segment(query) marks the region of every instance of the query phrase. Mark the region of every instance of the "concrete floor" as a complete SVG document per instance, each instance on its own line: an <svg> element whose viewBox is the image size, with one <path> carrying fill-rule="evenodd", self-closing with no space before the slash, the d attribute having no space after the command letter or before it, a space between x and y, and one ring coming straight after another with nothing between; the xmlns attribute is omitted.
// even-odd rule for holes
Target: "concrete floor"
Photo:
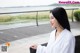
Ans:
<svg viewBox="0 0 80 53"><path fill-rule="evenodd" d="M37 35L42 34L48 33L52 31L53 30L50 25L51 24L43 24L41 25L37 26L39 27L35 26L28 26L16 28L8 29L4 30L0 30L0 44L2 44L6 42L9 42L17 40L24 38L25 38ZM70 22L71 28L72 29L79 29L80 31L80 22Z"/></svg>

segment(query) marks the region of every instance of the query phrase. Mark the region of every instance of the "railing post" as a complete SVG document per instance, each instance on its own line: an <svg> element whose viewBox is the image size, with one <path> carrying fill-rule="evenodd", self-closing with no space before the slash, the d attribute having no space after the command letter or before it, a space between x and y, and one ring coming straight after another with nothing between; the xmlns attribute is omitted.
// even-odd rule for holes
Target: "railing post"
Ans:
<svg viewBox="0 0 80 53"><path fill-rule="evenodd" d="M73 17L73 16L74 12L73 14L74 9L72 9L72 22L74 22Z"/></svg>
<svg viewBox="0 0 80 53"><path fill-rule="evenodd" d="M36 26L38 26L38 12L37 10L36 19Z"/></svg>

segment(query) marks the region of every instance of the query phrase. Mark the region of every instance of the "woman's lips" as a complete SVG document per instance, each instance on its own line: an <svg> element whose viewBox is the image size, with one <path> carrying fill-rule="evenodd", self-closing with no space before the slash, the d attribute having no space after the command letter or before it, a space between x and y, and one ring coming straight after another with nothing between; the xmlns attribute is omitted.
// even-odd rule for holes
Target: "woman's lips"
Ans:
<svg viewBox="0 0 80 53"><path fill-rule="evenodd" d="M50 22L51 26L54 26L54 23L52 22Z"/></svg>

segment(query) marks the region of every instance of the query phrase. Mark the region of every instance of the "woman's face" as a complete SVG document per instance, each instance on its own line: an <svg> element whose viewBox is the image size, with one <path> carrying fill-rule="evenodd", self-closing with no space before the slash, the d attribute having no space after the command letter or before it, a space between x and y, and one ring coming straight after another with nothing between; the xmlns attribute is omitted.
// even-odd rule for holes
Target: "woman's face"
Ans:
<svg viewBox="0 0 80 53"><path fill-rule="evenodd" d="M59 27L59 23L58 22L52 14L51 12L50 15L50 23L53 29L54 28Z"/></svg>

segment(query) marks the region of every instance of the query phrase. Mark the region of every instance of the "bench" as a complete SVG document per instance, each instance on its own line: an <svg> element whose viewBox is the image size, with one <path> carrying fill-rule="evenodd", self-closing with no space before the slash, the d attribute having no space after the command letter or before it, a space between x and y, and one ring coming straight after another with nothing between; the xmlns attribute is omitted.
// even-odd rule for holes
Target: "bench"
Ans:
<svg viewBox="0 0 80 53"><path fill-rule="evenodd" d="M75 48L75 53L80 53L80 35L76 36L75 37L76 41Z"/></svg>
<svg viewBox="0 0 80 53"><path fill-rule="evenodd" d="M75 46L75 53L80 53L80 35L76 35L78 36L75 36L76 41ZM36 49L34 49L30 48L30 53L36 53ZM43 46L47 46L47 43L43 43L45 44L40 44Z"/></svg>

